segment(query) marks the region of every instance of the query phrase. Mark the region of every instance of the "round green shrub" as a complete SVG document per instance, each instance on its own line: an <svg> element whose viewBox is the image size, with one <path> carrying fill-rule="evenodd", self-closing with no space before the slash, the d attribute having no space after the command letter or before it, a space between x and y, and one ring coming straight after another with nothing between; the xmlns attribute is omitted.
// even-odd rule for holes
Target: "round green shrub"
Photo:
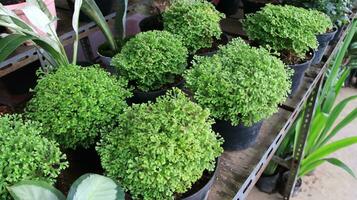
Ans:
<svg viewBox="0 0 357 200"><path fill-rule="evenodd" d="M75 149L78 146L88 147L93 144L100 133L109 131L115 124L115 120L127 105L125 100L132 95L129 90L125 89L127 82L123 80L117 80L106 72L98 67L83 67L72 65L60 67L56 72L47 75L38 81L38 85L34 89L35 94L32 100L28 103L26 111L27 117L35 121L43 123L44 135L49 138L56 140L62 147Z"/></svg>
<svg viewBox="0 0 357 200"><path fill-rule="evenodd" d="M178 76L182 75L186 68L187 62L188 52L180 40L170 33L165 31L150 31L146 32L140 33L125 44L120 53L113 57L112 61L112 65L118 69L120 76L127 79L135 84L138 89L143 91L158 90L166 84L172 84Z"/></svg>
<svg viewBox="0 0 357 200"><path fill-rule="evenodd" d="M268 117L278 110L278 103L282 103L286 98L290 89L291 85L290 77L291 73L285 66L282 61L271 55L265 48L257 48L251 47L241 39L237 38L232 40L229 44L221 48L216 55L209 57L196 57L196 61L193 63L193 67L185 75L187 87L194 92L194 98L199 105L210 110L213 118L229 121L234 125L243 124L248 126Z"/></svg>
<svg viewBox="0 0 357 200"><path fill-rule="evenodd" d="M268 4L261 10L253 14L248 14L245 20L243 20L243 27L249 38L263 45L268 45L275 51L288 53L295 57L302 59L305 58L305 54L311 49L315 49L319 46L316 37L317 34L325 33L327 30L332 28L331 20L324 14L315 10L309 10L288 5L285 6ZM292 64L291 62L286 64Z"/></svg>
<svg viewBox="0 0 357 200"><path fill-rule="evenodd" d="M215 160L223 151L221 147L222 141L211 129L212 120L209 117L209 111L192 102L178 89L175 89L164 96L158 98L157 103L136 104L125 110L124 114L120 116L119 122L119 126L111 132L104 135L100 144L97 148L101 158L102 165L106 172L109 176L120 181L127 190L129 190L134 199L154 200L169 199L173 199L175 194L183 193L191 187L193 183L200 179L203 174L204 170L213 171L215 164Z"/></svg>
<svg viewBox="0 0 357 200"><path fill-rule="evenodd" d="M164 29L180 37L186 47L188 48L189 52L194 53L198 50L202 48L212 47L211 46L213 42L214 38L220 38L222 32L220 26L220 22L223 17L224 19L224 14L219 13L214 7L213 5L205 0L181 0L179 1L175 1L171 6L163 15Z"/></svg>
<svg viewBox="0 0 357 200"><path fill-rule="evenodd" d="M62 170L68 166L65 155L61 153L57 143L41 136L42 129L39 123L28 121L23 121L19 115L5 115L0 117L0 199L4 200L8 200L12 199L6 188L22 180L43 180L53 184Z"/></svg>

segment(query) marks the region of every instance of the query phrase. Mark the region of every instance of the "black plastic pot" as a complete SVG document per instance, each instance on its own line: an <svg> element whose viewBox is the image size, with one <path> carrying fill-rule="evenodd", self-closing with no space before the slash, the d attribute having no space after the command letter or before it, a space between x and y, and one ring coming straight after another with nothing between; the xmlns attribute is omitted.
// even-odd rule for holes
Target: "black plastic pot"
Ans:
<svg viewBox="0 0 357 200"><path fill-rule="evenodd" d="M303 79L305 71L309 68L315 56L315 53L313 53L313 57L309 60L305 62L300 64L288 65L290 68L294 70L294 72L292 78L292 83L290 95L289 95L290 97L294 95L297 91L301 83L302 78Z"/></svg>
<svg viewBox="0 0 357 200"><path fill-rule="evenodd" d="M243 4L244 15L245 14L254 13L260 10L261 10L261 8L265 6L265 3L253 2L255 1L247 0L242 0Z"/></svg>
<svg viewBox="0 0 357 200"><path fill-rule="evenodd" d="M163 20L161 15L154 15L143 19L139 24L140 30L143 32L155 30L162 30L164 29Z"/></svg>
<svg viewBox="0 0 357 200"><path fill-rule="evenodd" d="M317 51L315 51L315 55L313 60L312 63L313 64L317 64L321 62L322 58L327 47L329 43L334 37L337 31L336 27L333 32L330 32L319 35L317 35L317 39L319 44Z"/></svg>
<svg viewBox="0 0 357 200"><path fill-rule="evenodd" d="M95 2L101 11L104 16L111 14L112 8L113 8L113 4L114 0L95 0ZM84 13L81 12L79 17L80 21L89 22L91 21L91 19L87 17ZM74 10L74 5L73 1L75 0L67 0L67 1L68 6L73 13Z"/></svg>
<svg viewBox="0 0 357 200"><path fill-rule="evenodd" d="M240 0L220 0L217 6L216 7L217 10L225 14L228 16L232 15L236 13L239 7L239 4Z"/></svg>
<svg viewBox="0 0 357 200"><path fill-rule="evenodd" d="M332 40L330 43L332 44L336 44L339 40L342 34L342 33L346 26L341 26L343 27L338 27L337 31Z"/></svg>
<svg viewBox="0 0 357 200"><path fill-rule="evenodd" d="M150 101L153 102L155 102L157 97L164 95L167 91L173 87L182 88L184 84L184 79L182 79L182 80L172 85L172 87L155 91L143 92L138 90L134 90L133 92L133 96L129 101L128 103L130 104L135 103L137 104L142 103L146 103Z"/></svg>
<svg viewBox="0 0 357 200"><path fill-rule="evenodd" d="M287 171L283 173L280 180L279 181L278 188L278 192L282 195L284 195L286 184L287 186L288 179L290 175L290 171ZM292 193L292 196L296 196L300 191L301 193L302 187L302 179L300 178L298 178L296 182L295 186Z"/></svg>
<svg viewBox="0 0 357 200"><path fill-rule="evenodd" d="M266 193L271 194L277 191L277 187L279 182L280 177L280 173L279 172L273 175L265 175L263 174L259 179L256 184L256 186L261 192L265 192Z"/></svg>
<svg viewBox="0 0 357 200"><path fill-rule="evenodd" d="M213 130L218 133L224 138L224 142L223 146L224 150L234 151L235 150L243 150L248 148L255 144L257 137L258 136L263 123L263 121L256 123L249 127L247 127L243 125L232 126L231 122L222 120L215 119L215 124L212 125Z"/></svg>

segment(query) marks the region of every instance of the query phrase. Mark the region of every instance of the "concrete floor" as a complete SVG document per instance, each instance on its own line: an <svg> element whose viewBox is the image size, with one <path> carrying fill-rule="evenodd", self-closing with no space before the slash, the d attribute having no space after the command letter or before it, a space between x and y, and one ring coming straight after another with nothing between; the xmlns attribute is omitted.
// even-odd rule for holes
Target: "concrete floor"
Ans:
<svg viewBox="0 0 357 200"><path fill-rule="evenodd" d="M302 191L292 200L357 200L357 180L352 177L344 171L336 167L326 163L319 167L314 174L303 178L303 184ZM339 151L332 155L342 160L345 163L357 174L357 144L348 148ZM246 200L274 200L279 199L282 197L276 194L272 195L269 195L259 192L255 187ZM344 128L335 138L336 139L352 136L357 136L357 120L356 120ZM348 88L344 88L339 96L337 101L339 101L353 95L357 95L357 89ZM344 110L341 115L341 119L354 109L357 109L357 100L353 100Z"/></svg>

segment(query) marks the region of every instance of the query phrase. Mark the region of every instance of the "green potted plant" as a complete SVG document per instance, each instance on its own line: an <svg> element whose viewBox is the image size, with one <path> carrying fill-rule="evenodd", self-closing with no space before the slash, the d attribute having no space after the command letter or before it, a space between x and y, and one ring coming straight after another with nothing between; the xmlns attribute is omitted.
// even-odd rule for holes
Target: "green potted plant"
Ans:
<svg viewBox="0 0 357 200"><path fill-rule="evenodd" d="M128 80L131 85L135 87L133 102L136 103L140 103L150 101L154 101L156 97L165 94L166 90L173 86L180 86L183 84L183 80L181 76L184 72L187 66L187 58L188 54L187 50L183 45L181 41L172 34L166 31L149 31L140 33L133 38L124 45L120 53L113 57L112 64L116 69L120 77Z"/></svg>
<svg viewBox="0 0 357 200"><path fill-rule="evenodd" d="M113 180L104 176L96 174L84 174L75 181L72 185L70 189L66 198L62 192L58 190L54 187L46 182L42 181L34 180L24 180L9 187L8 189L12 197L17 200L38 200L40 196L40 198L44 200L66 200L91 199L100 200L98 199L107 200L124 200L125 194L122 188Z"/></svg>
<svg viewBox="0 0 357 200"><path fill-rule="evenodd" d="M212 4L204 0L183 0L181 1L174 1L168 10L163 14L164 30L168 31L172 33L181 38L182 42L188 49L190 53L194 54L197 50L211 47L214 39L221 39L222 31L220 27L220 22L224 15L224 14L218 12Z"/></svg>
<svg viewBox="0 0 357 200"><path fill-rule="evenodd" d="M22 120L20 115L5 115L0 117L0 196L1 200L8 200L12 199L6 188L24 179L42 180L47 182L53 184L60 173L63 170L68 166L65 155L61 153L57 143L44 137L42 137L43 131L40 124L36 122Z"/></svg>
<svg viewBox="0 0 357 200"><path fill-rule="evenodd" d="M112 131L103 135L103 137L97 149L101 158L102 165L107 175L112 178L119 181L122 185L130 194L133 199L155 199L159 200L164 199L183 199L187 196L183 194L198 180L206 185L198 191L192 191L194 199L203 199L207 193L215 178L215 173L212 173L215 169L216 158L224 151L220 146L222 142L212 130L210 125L214 122L209 118L209 111L190 101L180 90L176 88L164 96L159 97L155 103L135 104L131 107L127 108L124 113L119 117L118 126ZM208 177L202 180L201 177Z"/></svg>
<svg viewBox="0 0 357 200"><path fill-rule="evenodd" d="M123 80L117 80L106 72L97 66L84 68L79 66L71 65L59 67L55 72L42 76L34 90L34 96L29 102L26 108L26 116L30 119L41 122L44 129L43 135L47 137L55 140L64 148L75 149L79 146L87 148L94 144L97 138L99 133L112 129L115 124L115 120L127 105L125 100L131 96L130 90L126 89L127 82Z"/></svg>
<svg viewBox="0 0 357 200"><path fill-rule="evenodd" d="M293 81L291 95L295 93L299 86L305 72L312 62L314 55L313 50L319 46L316 37L316 27L322 27L320 23L325 23L325 18L322 18L323 21L317 20L316 15L320 16L320 12L313 10L309 10L288 5L285 6L268 4L261 10L253 14L248 14L243 21L243 27L249 38L261 45L268 45L274 51L278 52L284 63L294 70ZM326 30L322 30L323 33Z"/></svg>
<svg viewBox="0 0 357 200"><path fill-rule="evenodd" d="M192 69L188 70L185 76L187 86L194 94L194 100L203 107L209 109L216 122L213 127L215 131L221 134L225 140L224 146L225 150L239 150L247 148L254 143L264 119L276 112L279 104L285 101L291 85L290 78L291 71L285 68L283 62L276 57L271 55L267 49L251 47L239 38L235 38L228 45L224 46L212 57L197 57L193 64Z"/></svg>

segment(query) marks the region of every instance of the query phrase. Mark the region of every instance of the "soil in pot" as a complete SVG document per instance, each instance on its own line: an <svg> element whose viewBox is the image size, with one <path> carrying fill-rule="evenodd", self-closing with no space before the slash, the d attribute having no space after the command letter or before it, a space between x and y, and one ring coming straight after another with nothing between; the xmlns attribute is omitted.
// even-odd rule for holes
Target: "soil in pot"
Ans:
<svg viewBox="0 0 357 200"><path fill-rule="evenodd" d="M263 121L261 121L252 125L248 127L240 124L236 126L232 126L231 122L227 121L221 120L216 119L214 124L212 126L213 130L218 133L224 138L224 142L223 146L224 150L232 151L237 150L243 150L248 148L255 144L256 140L258 136L263 123Z"/></svg>
<svg viewBox="0 0 357 200"><path fill-rule="evenodd" d="M153 102L155 102L157 97L164 95L168 90L174 87L181 88L183 87L185 81L184 80L182 77L177 77L174 83L165 85L160 89L155 91L144 92L137 89L136 88L133 92L133 97L128 100L128 104L130 105L134 103L137 104L142 103L146 103L150 101ZM130 83L128 84L133 85L135 84L130 84Z"/></svg>
<svg viewBox="0 0 357 200"><path fill-rule="evenodd" d="M320 63L324 54L324 53L327 48L329 43L334 37L337 31L337 28L335 28L323 34L317 36L317 39L319 44L318 48L315 52L315 55L313 60L312 61L312 65Z"/></svg>
<svg viewBox="0 0 357 200"><path fill-rule="evenodd" d="M60 174L58 178L55 186L66 195L68 194L70 187L74 182L75 180L84 174L89 173L103 174L103 170L101 166L100 158L96 151L94 147L87 149L82 148L78 148L75 150L70 150L64 151L67 157L69 163L69 167Z"/></svg>
<svg viewBox="0 0 357 200"><path fill-rule="evenodd" d="M140 30L143 32L155 30L163 30L164 28L163 19L161 15L154 15L143 19L139 24Z"/></svg>

